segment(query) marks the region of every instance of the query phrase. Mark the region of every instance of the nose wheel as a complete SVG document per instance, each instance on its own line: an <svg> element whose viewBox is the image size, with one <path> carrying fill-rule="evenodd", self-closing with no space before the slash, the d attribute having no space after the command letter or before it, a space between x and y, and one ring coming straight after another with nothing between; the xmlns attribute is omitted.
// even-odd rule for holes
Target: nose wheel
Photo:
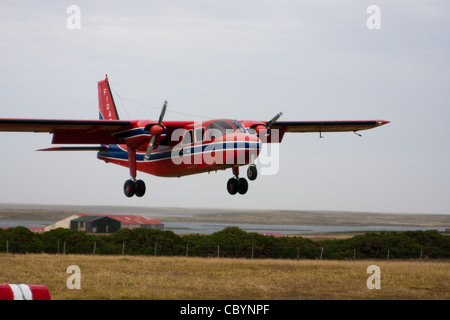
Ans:
<svg viewBox="0 0 450 320"><path fill-rule="evenodd" d="M128 197L133 197L135 194L137 197L141 197L145 194L146 188L144 181L140 180L136 180L130 179L124 182L124 194Z"/></svg>
<svg viewBox="0 0 450 320"><path fill-rule="evenodd" d="M249 180L254 181L257 177L257 170L256 165L253 164L249 166L247 170L247 176Z"/></svg>

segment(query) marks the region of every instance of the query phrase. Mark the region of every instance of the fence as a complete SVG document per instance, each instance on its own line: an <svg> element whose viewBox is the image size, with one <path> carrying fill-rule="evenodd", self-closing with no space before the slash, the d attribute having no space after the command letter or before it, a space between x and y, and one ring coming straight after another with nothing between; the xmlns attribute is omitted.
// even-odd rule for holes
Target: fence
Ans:
<svg viewBox="0 0 450 320"><path fill-rule="evenodd" d="M390 249L386 249L386 254L373 257L367 257L367 254L355 248L351 251L351 255L347 252L342 258L342 252L339 254L323 247L318 247L312 251L309 249L307 254L303 252L298 245L296 248L288 247L283 248L283 255L274 253L266 254L255 252L255 244L247 248L221 245L205 247L197 250L189 250L189 244L185 245L184 252L180 247L176 248L160 248L158 251L158 243L148 246L147 250L140 250L140 254L133 250L127 251L127 246L125 242L111 250L111 247L106 248L99 247L96 241L94 241L91 248L87 246L81 251L71 246L67 246L66 241L62 241L58 240L54 250L40 251L44 253L64 254L120 255L170 256L201 257L232 258L262 259L267 258L306 259L314 259L318 260L337 259L352 260L372 258L383 259L387 261L394 258L391 253ZM422 261L424 257L424 250L420 250L415 252L404 252L400 255L397 254L397 258L408 259L418 259ZM16 248L11 250L10 241L6 240L4 253L31 253ZM425 254L425 259L430 257Z"/></svg>
<svg viewBox="0 0 450 320"><path fill-rule="evenodd" d="M151 229L124 229L107 236L87 234L82 231L63 229L57 229L39 234L22 227L17 227L5 230L0 229L0 252L17 253L83 254L134 255L159 256L214 257L261 259L267 258L296 259L321 259L346 260L369 259L417 259L430 258L435 259L450 258L450 237L435 231L382 232L376 233L372 232L346 239L325 240L315 241L300 237L280 237L266 236L255 233L248 233L236 227L230 227L210 235L187 235L179 236L170 231L163 231Z"/></svg>

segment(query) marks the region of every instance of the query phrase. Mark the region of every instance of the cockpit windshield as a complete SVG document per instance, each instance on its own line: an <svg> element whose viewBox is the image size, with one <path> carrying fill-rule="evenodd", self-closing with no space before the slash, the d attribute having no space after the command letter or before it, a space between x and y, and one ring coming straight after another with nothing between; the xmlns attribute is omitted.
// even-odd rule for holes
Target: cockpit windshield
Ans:
<svg viewBox="0 0 450 320"><path fill-rule="evenodd" d="M221 135L223 135L227 133L233 132L234 130L230 123L224 120L218 120L213 122L208 126L208 130L212 131L216 131L216 133L220 132Z"/></svg>
<svg viewBox="0 0 450 320"><path fill-rule="evenodd" d="M246 133L246 130L244 126L240 121L236 120L232 120L231 122L235 127L237 132L238 131L244 133Z"/></svg>
<svg viewBox="0 0 450 320"><path fill-rule="evenodd" d="M211 122L208 126L207 131L209 132L209 136L210 138L214 137L218 137L223 135L237 131L245 133L246 131L245 127L243 125L240 121L236 120L229 120L231 121L223 120L218 120Z"/></svg>

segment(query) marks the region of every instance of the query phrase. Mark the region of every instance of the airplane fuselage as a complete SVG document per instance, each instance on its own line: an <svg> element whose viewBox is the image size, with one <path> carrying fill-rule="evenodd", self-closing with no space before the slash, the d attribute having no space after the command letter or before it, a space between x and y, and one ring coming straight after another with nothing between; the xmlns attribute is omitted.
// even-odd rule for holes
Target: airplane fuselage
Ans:
<svg viewBox="0 0 450 320"><path fill-rule="evenodd" d="M194 174L221 170L246 165L255 161L259 154L262 145L260 140L256 135L250 134L246 131L242 124L235 120L222 119L203 122L195 122L182 129L168 130L160 137L158 145L150 155L148 161L144 157L148 143L143 143L136 148L136 170L157 176L166 177L179 177ZM108 145L104 150L98 152L97 157L102 160L129 168L129 160L128 147L131 139L138 141L149 141L145 136L150 131L143 127L133 129L119 134L116 136L126 137L127 144Z"/></svg>

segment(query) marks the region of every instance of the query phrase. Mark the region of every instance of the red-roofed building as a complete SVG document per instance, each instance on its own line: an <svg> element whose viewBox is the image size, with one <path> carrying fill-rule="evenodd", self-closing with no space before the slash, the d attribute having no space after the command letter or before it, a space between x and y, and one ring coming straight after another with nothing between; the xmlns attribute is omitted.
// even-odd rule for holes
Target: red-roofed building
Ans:
<svg viewBox="0 0 450 320"><path fill-rule="evenodd" d="M111 215L105 214L90 214L90 216L94 215L95 216L106 216L113 219L117 220L121 222L121 229L147 228L153 229L164 230L164 224L156 220L146 217L134 215L125 215L109 214ZM79 216L85 216L88 214L81 214Z"/></svg>
<svg viewBox="0 0 450 320"><path fill-rule="evenodd" d="M121 225L121 229L147 228L151 229L164 230L164 224L158 221L144 216L128 215L104 214L76 214L46 227L45 226L45 231L47 231L61 227L69 229L71 221L85 216L89 216L108 217L112 219L120 221Z"/></svg>

